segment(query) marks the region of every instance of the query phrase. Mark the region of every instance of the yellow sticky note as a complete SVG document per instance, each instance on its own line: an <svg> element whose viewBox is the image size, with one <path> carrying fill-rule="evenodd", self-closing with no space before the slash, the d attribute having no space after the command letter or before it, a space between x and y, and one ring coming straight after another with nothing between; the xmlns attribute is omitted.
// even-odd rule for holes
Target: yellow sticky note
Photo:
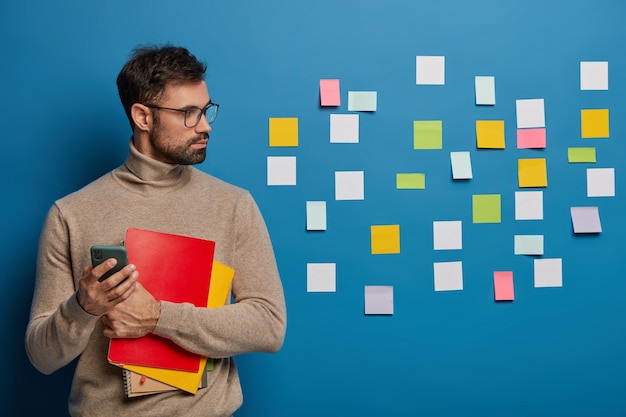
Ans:
<svg viewBox="0 0 626 417"><path fill-rule="evenodd" d="M501 223L501 194L478 194L472 196L472 201L473 223Z"/></svg>
<svg viewBox="0 0 626 417"><path fill-rule="evenodd" d="M529 187L547 187L547 177L546 158L535 158L531 159L518 159L518 182L520 188Z"/></svg>
<svg viewBox="0 0 626 417"><path fill-rule="evenodd" d="M414 121L414 149L418 150L429 149L442 149L442 120L437 121Z"/></svg>
<svg viewBox="0 0 626 417"><path fill-rule="evenodd" d="M609 138L609 109L594 109L592 110L581 110L581 122L582 138Z"/></svg>
<svg viewBox="0 0 626 417"><path fill-rule="evenodd" d="M400 253L400 230L399 225L380 225L376 226L371 226L371 244L372 254L396 254Z"/></svg>
<svg viewBox="0 0 626 417"><path fill-rule="evenodd" d="M504 120L476 120L476 132L477 148L500 149L505 149L505 139Z"/></svg>
<svg viewBox="0 0 626 417"><path fill-rule="evenodd" d="M298 118L269 118L269 147L298 147Z"/></svg>
<svg viewBox="0 0 626 417"><path fill-rule="evenodd" d="M396 189L425 189L425 173L396 173Z"/></svg>

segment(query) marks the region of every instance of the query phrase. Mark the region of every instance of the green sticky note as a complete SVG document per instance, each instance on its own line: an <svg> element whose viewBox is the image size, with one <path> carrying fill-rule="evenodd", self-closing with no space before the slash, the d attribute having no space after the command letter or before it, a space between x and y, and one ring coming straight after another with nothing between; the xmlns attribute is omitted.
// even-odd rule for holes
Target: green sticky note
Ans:
<svg viewBox="0 0 626 417"><path fill-rule="evenodd" d="M396 189L425 189L425 174L421 173L397 173L396 176Z"/></svg>
<svg viewBox="0 0 626 417"><path fill-rule="evenodd" d="M485 194L481 195L477 194L472 196L473 223L501 223L501 194Z"/></svg>
<svg viewBox="0 0 626 417"><path fill-rule="evenodd" d="M414 149L442 149L442 121L414 121Z"/></svg>
<svg viewBox="0 0 626 417"><path fill-rule="evenodd" d="M592 147L580 147L578 148L568 148L568 163L596 163L596 148Z"/></svg>

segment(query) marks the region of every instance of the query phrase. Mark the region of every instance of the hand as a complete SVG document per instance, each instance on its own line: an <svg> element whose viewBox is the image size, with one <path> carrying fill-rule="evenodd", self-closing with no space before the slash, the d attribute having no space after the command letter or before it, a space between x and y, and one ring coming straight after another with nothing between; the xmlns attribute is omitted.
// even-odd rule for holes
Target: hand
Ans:
<svg viewBox="0 0 626 417"><path fill-rule="evenodd" d="M118 304L100 319L105 326L104 335L110 338L137 338L153 332L160 315L160 302L155 299L138 281L134 290L126 300Z"/></svg>
<svg viewBox="0 0 626 417"><path fill-rule="evenodd" d="M105 314L111 309L129 297L134 290L138 275L134 265L130 264L125 267L102 282L97 281L101 276L116 265L116 260L112 258L95 267L86 267L83 273L83 276L79 282L77 293L77 299L79 304L86 312L95 316L99 316Z"/></svg>

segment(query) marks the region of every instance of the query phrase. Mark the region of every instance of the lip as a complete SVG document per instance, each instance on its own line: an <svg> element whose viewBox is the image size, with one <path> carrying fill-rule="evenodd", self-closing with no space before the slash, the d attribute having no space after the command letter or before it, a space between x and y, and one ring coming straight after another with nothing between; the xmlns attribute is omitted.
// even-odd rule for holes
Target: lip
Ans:
<svg viewBox="0 0 626 417"><path fill-rule="evenodd" d="M202 141L196 142L191 145L192 147L197 149L206 148L208 141L209 140L204 140Z"/></svg>

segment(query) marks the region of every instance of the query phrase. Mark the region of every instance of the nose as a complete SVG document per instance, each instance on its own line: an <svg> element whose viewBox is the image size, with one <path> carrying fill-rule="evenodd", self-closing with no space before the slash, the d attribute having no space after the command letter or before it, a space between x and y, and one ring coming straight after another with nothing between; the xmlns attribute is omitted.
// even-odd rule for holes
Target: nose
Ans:
<svg viewBox="0 0 626 417"><path fill-rule="evenodd" d="M206 114L203 114L200 120L196 126L195 129L197 133L208 133L212 131L212 127L211 126L208 122L206 116Z"/></svg>

